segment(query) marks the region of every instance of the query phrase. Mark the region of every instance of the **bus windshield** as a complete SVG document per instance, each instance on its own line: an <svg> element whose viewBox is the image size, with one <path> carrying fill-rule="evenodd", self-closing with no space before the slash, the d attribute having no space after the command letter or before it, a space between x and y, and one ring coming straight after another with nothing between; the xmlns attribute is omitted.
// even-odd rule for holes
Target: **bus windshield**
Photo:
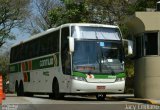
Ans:
<svg viewBox="0 0 160 110"><path fill-rule="evenodd" d="M119 72L123 72L123 56L122 45L120 41L106 41L88 40L76 40L75 43L75 50L73 54L73 71L77 71L87 73L99 73L110 74L114 74Z"/></svg>
<svg viewBox="0 0 160 110"><path fill-rule="evenodd" d="M113 28L99 27L95 27L79 26L75 26L73 27L72 28L72 35L74 38L81 39L91 39L95 40L94 39L113 40L121 40L121 37L120 32L118 28Z"/></svg>

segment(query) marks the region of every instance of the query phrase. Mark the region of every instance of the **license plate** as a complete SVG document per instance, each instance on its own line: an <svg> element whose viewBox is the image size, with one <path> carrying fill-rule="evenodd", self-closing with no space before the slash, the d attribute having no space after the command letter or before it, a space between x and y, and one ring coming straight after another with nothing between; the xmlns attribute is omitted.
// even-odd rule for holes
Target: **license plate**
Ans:
<svg viewBox="0 0 160 110"><path fill-rule="evenodd" d="M105 86L97 86L97 90L104 90L105 88Z"/></svg>

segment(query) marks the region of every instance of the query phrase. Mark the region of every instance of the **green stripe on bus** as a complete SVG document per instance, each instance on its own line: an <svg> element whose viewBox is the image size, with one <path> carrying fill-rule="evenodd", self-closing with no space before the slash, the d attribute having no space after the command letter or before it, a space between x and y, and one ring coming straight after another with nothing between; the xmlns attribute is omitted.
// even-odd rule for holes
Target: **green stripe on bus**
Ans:
<svg viewBox="0 0 160 110"><path fill-rule="evenodd" d="M126 74L124 73L119 73L115 76L118 78L125 78L126 76Z"/></svg>
<svg viewBox="0 0 160 110"><path fill-rule="evenodd" d="M10 65L9 70L10 68L10 73L19 72L21 72L21 67L20 63L18 64L16 64Z"/></svg>
<svg viewBox="0 0 160 110"><path fill-rule="evenodd" d="M40 69L52 67L60 65L59 64L58 55L55 55L51 56L38 59L32 61L32 70Z"/></svg>
<svg viewBox="0 0 160 110"><path fill-rule="evenodd" d="M22 67L21 63L24 63L25 65L25 70L23 71L29 71L29 61L33 62L32 63L31 66L32 70L40 69L52 67L59 66L59 55L57 54L55 54L50 56L39 58L40 59L30 60L23 62L15 64L11 64L10 67L10 73L21 72L21 65Z"/></svg>
<svg viewBox="0 0 160 110"><path fill-rule="evenodd" d="M121 72L123 73L117 73L114 75L109 75L105 74L107 75L99 73L95 74L91 74L95 77L93 78L100 79L104 79L108 78L111 79L116 77L119 78L125 78L126 77L125 73ZM86 78L87 76L87 74L80 72L73 72L73 76L76 76Z"/></svg>
<svg viewBox="0 0 160 110"><path fill-rule="evenodd" d="M86 78L87 77L86 74L79 72L73 72L73 76L76 76Z"/></svg>

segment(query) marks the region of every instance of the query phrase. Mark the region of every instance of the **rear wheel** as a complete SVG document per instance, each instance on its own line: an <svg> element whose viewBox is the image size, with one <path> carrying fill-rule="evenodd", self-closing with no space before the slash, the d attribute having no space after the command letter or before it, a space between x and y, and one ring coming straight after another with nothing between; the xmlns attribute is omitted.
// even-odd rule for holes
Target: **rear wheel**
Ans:
<svg viewBox="0 0 160 110"><path fill-rule="evenodd" d="M19 96L18 91L18 81L16 81L15 86L15 91L17 94L17 96Z"/></svg>
<svg viewBox="0 0 160 110"><path fill-rule="evenodd" d="M60 93L59 89L59 85L57 80L54 80L53 83L52 87L53 85L52 89L54 90L52 90L53 92L54 93L49 96L52 97L57 100L62 99L64 98L64 94Z"/></svg>
<svg viewBox="0 0 160 110"><path fill-rule="evenodd" d="M29 92L25 92L24 95L25 96L29 97L33 97L34 94Z"/></svg>
<svg viewBox="0 0 160 110"><path fill-rule="evenodd" d="M17 91L18 95L19 96L24 96L24 90L23 81L20 81L20 83L18 89L18 93Z"/></svg>
<svg viewBox="0 0 160 110"><path fill-rule="evenodd" d="M49 96L50 99L53 99L54 98L54 94L52 93L50 93Z"/></svg>
<svg viewBox="0 0 160 110"><path fill-rule="evenodd" d="M97 100L102 101L104 101L106 97L106 94L96 94L96 96Z"/></svg>

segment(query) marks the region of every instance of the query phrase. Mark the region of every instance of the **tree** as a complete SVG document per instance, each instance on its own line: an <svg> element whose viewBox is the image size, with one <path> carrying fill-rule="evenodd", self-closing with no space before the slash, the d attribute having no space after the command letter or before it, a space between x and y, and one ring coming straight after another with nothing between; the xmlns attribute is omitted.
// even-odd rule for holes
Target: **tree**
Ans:
<svg viewBox="0 0 160 110"><path fill-rule="evenodd" d="M90 22L89 13L88 6L86 2L82 2L74 1L76 2L71 1L73 2L69 1L71 2L64 2L66 7L65 6L66 10L64 16L64 18L67 20L65 21L69 23L84 22Z"/></svg>
<svg viewBox="0 0 160 110"><path fill-rule="evenodd" d="M2 74L4 75L7 67L9 63L9 52L8 51L2 54L0 54L0 72L4 73Z"/></svg>
<svg viewBox="0 0 160 110"><path fill-rule="evenodd" d="M159 0L137 0L137 1L131 4L129 4L128 9L128 14L130 15L134 14L135 11L146 11L146 8L151 8L155 9L156 7L156 2Z"/></svg>
<svg viewBox="0 0 160 110"><path fill-rule="evenodd" d="M28 16L27 22L27 26L24 28L31 34L35 34L46 30L53 27L54 23L53 25L53 21L52 24L49 18L48 13L48 12L53 9L55 9L63 4L58 0L34 0L32 3L31 14L29 18Z"/></svg>
<svg viewBox="0 0 160 110"><path fill-rule="evenodd" d="M97 0L99 1L93 0L87 0L87 2L89 6L90 12L92 17L89 17L94 19L92 20L98 23L109 24L119 24L126 15L127 11L127 8L128 2L125 1L127 0Z"/></svg>
<svg viewBox="0 0 160 110"><path fill-rule="evenodd" d="M24 21L27 14L28 14L27 8L28 4L29 6L30 0L0 0L0 47L4 44L6 40L11 40L15 38L15 37L11 32L12 29L16 27L20 26L20 24Z"/></svg>
<svg viewBox="0 0 160 110"><path fill-rule="evenodd" d="M8 80L8 76L7 76L9 68L8 69L9 61L9 52L8 51L4 52L6 53L0 54L0 72L2 73L3 81L3 85L4 89L7 89L6 82Z"/></svg>
<svg viewBox="0 0 160 110"><path fill-rule="evenodd" d="M89 0L62 0L64 4L64 6L63 7L59 7L56 11L56 9L51 10L49 13L49 17L52 22L53 23L57 23L54 21L56 17L56 21L61 21L61 23L78 22L86 22L95 23L112 24L119 24L127 14L127 10L128 2L126 2L126 0Z"/></svg>
<svg viewBox="0 0 160 110"><path fill-rule="evenodd" d="M90 22L89 19L90 21L89 16L89 11L87 9L87 4L84 2L80 2L80 3L64 1L64 5L60 7L57 7L57 8L50 11L49 11L48 15L49 13L49 18L52 24L53 22L54 26L56 26L66 23L71 23L86 22Z"/></svg>

